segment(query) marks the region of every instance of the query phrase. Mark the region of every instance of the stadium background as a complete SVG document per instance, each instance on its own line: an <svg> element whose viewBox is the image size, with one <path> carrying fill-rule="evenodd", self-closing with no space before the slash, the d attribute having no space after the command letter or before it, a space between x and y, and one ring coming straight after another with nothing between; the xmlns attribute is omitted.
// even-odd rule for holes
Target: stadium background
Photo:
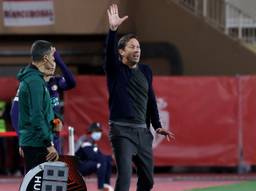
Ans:
<svg viewBox="0 0 256 191"><path fill-rule="evenodd" d="M222 6L226 3L232 3L241 10L255 17L250 7L256 6L254 1L223 1L186 0L181 1L171 0L122 0L118 1L86 0L41 0L42 3L52 3L51 9L52 13L50 22L45 25L8 26L6 9L4 3L14 2L24 3L32 1L18 0L1 0L0 11L3 13L0 20L0 99L7 102L11 101L17 88L18 83L15 78L16 72L30 61L29 49L32 42L37 39L45 39L53 42L61 53L66 64L72 69L78 82L78 88L63 94L64 105L65 129L69 125L75 127L76 137L80 136L91 121L101 121L104 125L104 138L101 144L107 154L111 152L108 139L107 110L107 96L102 67L104 60L104 53L105 37L108 30L106 15L106 10L111 3L118 3L121 15L129 15L129 19L119 30L120 35L129 32L137 33L142 45L142 62L149 64L156 76L154 84L164 124L176 134L176 139L172 144L158 138L154 149L156 165L156 186L167 184L163 188L157 186L156 190L174 190L173 184L179 181L178 189L185 185L185 179L196 187L208 181L213 183L235 183L245 180L254 180L254 166L256 162L255 139L256 131L255 108L256 79L254 75L256 73L255 52L240 39L227 35L207 21L205 15L197 15L193 8L203 3L208 2L206 10L212 14L219 14L221 18L225 16L225 11L215 12L215 3ZM2 175L0 190L8 188L2 182L11 181L10 185L17 188L20 178L13 178L18 168L14 161L17 150L16 138L1 136L6 142L7 153L0 153L5 158L5 162L1 161ZM94 189L95 177L89 177L89 185ZM8 122L8 132L13 130ZM247 33L245 28L241 33ZM192 180L191 177L199 177Z"/></svg>

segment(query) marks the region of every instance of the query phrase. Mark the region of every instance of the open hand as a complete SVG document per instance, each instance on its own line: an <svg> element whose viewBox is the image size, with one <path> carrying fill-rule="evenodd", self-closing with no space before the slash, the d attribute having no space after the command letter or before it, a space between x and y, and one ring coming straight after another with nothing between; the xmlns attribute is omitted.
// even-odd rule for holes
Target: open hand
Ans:
<svg viewBox="0 0 256 191"><path fill-rule="evenodd" d="M119 16L118 10L118 6L116 4L112 4L107 11L109 23L109 26L112 31L116 31L120 24L121 25L128 17L129 16L125 16L121 18Z"/></svg>
<svg viewBox="0 0 256 191"><path fill-rule="evenodd" d="M167 139L170 143L170 139L175 139L175 137L173 133L163 128L158 128L156 131L157 134L160 134L166 136Z"/></svg>
<svg viewBox="0 0 256 191"><path fill-rule="evenodd" d="M57 161L59 158L59 156L55 148L53 147L55 146L49 146L51 147L47 147L48 153L46 157L46 160L49 161Z"/></svg>

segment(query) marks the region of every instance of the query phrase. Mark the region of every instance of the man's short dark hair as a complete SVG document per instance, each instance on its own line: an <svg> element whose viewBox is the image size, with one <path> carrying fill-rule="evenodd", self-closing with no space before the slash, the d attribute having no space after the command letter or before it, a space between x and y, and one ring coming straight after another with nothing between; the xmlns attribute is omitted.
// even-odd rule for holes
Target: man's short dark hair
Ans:
<svg viewBox="0 0 256 191"><path fill-rule="evenodd" d="M127 44L130 40L134 38L137 39L137 36L131 33L129 34L122 36L118 42L118 49L124 49Z"/></svg>
<svg viewBox="0 0 256 191"><path fill-rule="evenodd" d="M52 43L44 40L38 40L34 42L31 47L31 52L32 60L36 62L42 60L44 56L49 54L51 50L52 45L53 47Z"/></svg>

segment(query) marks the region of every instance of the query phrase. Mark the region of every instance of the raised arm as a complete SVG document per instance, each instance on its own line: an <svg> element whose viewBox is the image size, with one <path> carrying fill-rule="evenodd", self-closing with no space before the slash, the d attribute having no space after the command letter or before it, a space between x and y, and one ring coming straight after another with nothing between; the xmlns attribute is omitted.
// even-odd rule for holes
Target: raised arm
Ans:
<svg viewBox="0 0 256 191"><path fill-rule="evenodd" d="M109 26L110 30L115 31L116 31L121 24L129 17L127 16L125 16L121 18L120 19L118 11L118 6L116 4L112 4L114 5L111 5L107 11L109 23Z"/></svg>
<svg viewBox="0 0 256 191"><path fill-rule="evenodd" d="M129 17L127 16L120 18L119 16L118 9L117 5L113 4L114 5L111 5L107 11L108 18L109 24L109 33L107 37L106 46L106 57L104 67L104 69L106 73L109 78L114 78L115 75L118 71L118 59L117 40L117 30L120 25Z"/></svg>
<svg viewBox="0 0 256 191"><path fill-rule="evenodd" d="M55 61L57 65L58 66L59 66L62 72L64 78L62 78L62 79L58 81L58 88L59 86L62 90L66 90L74 88L76 86L76 82L74 77L70 70L68 68L63 61L58 51L55 51L54 55Z"/></svg>

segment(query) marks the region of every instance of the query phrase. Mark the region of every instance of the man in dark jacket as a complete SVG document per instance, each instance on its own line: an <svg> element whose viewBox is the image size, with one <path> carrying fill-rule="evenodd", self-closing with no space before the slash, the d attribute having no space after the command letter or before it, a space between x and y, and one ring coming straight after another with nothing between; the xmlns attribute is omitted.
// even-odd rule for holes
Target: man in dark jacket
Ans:
<svg viewBox="0 0 256 191"><path fill-rule="evenodd" d="M117 169L117 179L115 187L115 191L129 191L131 175L132 175L132 161L137 168L138 180L137 187L137 191L148 191L152 189L153 185L153 166L152 145L153 137L149 129L151 123L157 133L166 136L168 140L175 137L171 132L161 127L156 101L152 85L152 70L146 65L139 63L141 51L139 43L136 36L129 34L122 37L117 44L116 37L118 28L128 17L119 18L117 5L113 5L107 10L110 30L107 39L106 61L104 67L107 78L107 83L109 94L110 124L110 138L116 161Z"/></svg>
<svg viewBox="0 0 256 191"><path fill-rule="evenodd" d="M34 42L31 48L32 62L31 64L20 70L17 76L20 82L18 95L19 99L19 118L18 122L19 136L19 143L24 153L25 170L27 172L34 167L46 161L54 161L58 159L58 154L53 144L53 127L52 122L54 118L54 114L48 89L44 78L53 75L56 65L54 58L55 49L50 42L40 40L35 42Z"/></svg>

